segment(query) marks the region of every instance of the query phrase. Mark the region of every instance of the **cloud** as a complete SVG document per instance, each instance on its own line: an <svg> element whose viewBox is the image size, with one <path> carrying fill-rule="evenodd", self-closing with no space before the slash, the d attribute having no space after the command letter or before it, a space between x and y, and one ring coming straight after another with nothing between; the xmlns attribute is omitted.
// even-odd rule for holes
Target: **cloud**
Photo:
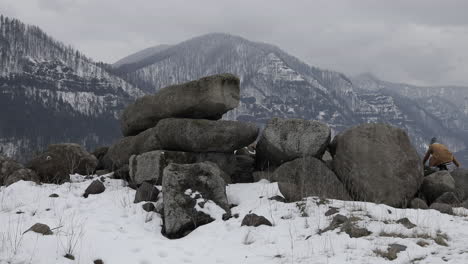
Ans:
<svg viewBox="0 0 468 264"><path fill-rule="evenodd" d="M171 0L24 0L1 0L0 9L8 15L12 15L28 23L38 25L54 37L79 49L92 58L108 62L113 62L133 52L158 44L174 44L199 35L214 32L224 32L245 37L251 40L274 44L312 65L340 71L350 75L371 71L381 78L392 81L429 85L442 84L468 85L468 48L468 15L468 0L411 0L376 1L372 0L298 0L294 1L264 0L251 1L205 0L193 1Z"/></svg>

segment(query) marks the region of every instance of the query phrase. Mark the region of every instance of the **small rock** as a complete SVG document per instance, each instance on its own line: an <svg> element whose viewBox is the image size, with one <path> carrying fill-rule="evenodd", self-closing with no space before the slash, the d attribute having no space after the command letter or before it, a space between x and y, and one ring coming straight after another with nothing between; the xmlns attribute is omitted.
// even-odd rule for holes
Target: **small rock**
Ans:
<svg viewBox="0 0 468 264"><path fill-rule="evenodd" d="M400 252L404 251L408 248L406 246L398 244L390 244L387 250L387 255L386 257L390 260L394 260L397 258L397 254Z"/></svg>
<svg viewBox="0 0 468 264"><path fill-rule="evenodd" d="M346 216L339 214L334 216L330 224L327 228L324 229L319 232L320 234L328 231L333 230L338 227L344 223L348 221L348 219Z"/></svg>
<svg viewBox="0 0 468 264"><path fill-rule="evenodd" d="M277 195L269 198L267 199L272 200L285 203L286 201L284 197Z"/></svg>
<svg viewBox="0 0 468 264"><path fill-rule="evenodd" d="M407 229L411 229L415 227L416 227L416 225L412 223L409 219L405 217L406 218L402 218L398 220L397 219L397 223L401 224L407 228Z"/></svg>
<svg viewBox="0 0 468 264"><path fill-rule="evenodd" d="M435 200L434 203L442 203L452 205L456 205L460 204L460 201L457 196L454 192L445 192Z"/></svg>
<svg viewBox="0 0 468 264"><path fill-rule="evenodd" d="M65 255L64 256L64 257L71 260L75 260L75 257L72 255L68 253Z"/></svg>
<svg viewBox="0 0 468 264"><path fill-rule="evenodd" d="M156 208L153 203L148 202L148 203L143 204L142 206L143 210L145 210L147 212L151 212L155 211Z"/></svg>
<svg viewBox="0 0 468 264"><path fill-rule="evenodd" d="M440 203L433 203L432 205L431 203L430 209L434 209L442 213L448 214L452 215L453 214L453 210L451 205Z"/></svg>
<svg viewBox="0 0 468 264"><path fill-rule="evenodd" d="M138 203L142 201L155 202L156 202L160 191L153 185L149 183L145 182L141 184L141 185L137 190L136 194L135 195L134 203Z"/></svg>
<svg viewBox="0 0 468 264"><path fill-rule="evenodd" d="M87 198L89 194L99 194L105 191L105 187L103 183L102 182L98 180L94 180L87 188L85 191L85 194L84 192L83 197Z"/></svg>
<svg viewBox="0 0 468 264"><path fill-rule="evenodd" d="M104 264L104 263L101 259L97 259L92 262L95 264Z"/></svg>
<svg viewBox="0 0 468 264"><path fill-rule="evenodd" d="M50 195L49 196L49 197L54 198L60 197L59 196L59 195L55 193L54 193Z"/></svg>
<svg viewBox="0 0 468 264"><path fill-rule="evenodd" d="M262 216L259 216L255 214L251 213L251 214L246 215L242 221L241 226L252 226L257 227L261 225L273 226L269 220Z"/></svg>
<svg viewBox="0 0 468 264"><path fill-rule="evenodd" d="M419 198L413 198L410 203L410 207L414 209L429 209L429 207L425 201Z"/></svg>
<svg viewBox="0 0 468 264"><path fill-rule="evenodd" d="M325 211L325 216L329 216L335 214L339 212L338 208L332 207L326 212Z"/></svg>
<svg viewBox="0 0 468 264"><path fill-rule="evenodd" d="M37 223L35 224L23 233L23 234L29 231L31 231L44 235L52 235L53 233L48 225L46 225L41 223Z"/></svg>
<svg viewBox="0 0 468 264"><path fill-rule="evenodd" d="M365 228L361 228L356 225L351 221L347 221L346 224L345 222L340 230L346 233L352 238L357 238L367 236L371 234L371 232Z"/></svg>

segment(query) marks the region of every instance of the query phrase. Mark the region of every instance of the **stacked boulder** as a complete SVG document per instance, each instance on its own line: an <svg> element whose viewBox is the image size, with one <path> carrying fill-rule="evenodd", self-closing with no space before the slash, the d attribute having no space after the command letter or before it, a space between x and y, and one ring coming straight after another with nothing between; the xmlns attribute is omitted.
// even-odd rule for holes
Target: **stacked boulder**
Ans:
<svg viewBox="0 0 468 264"><path fill-rule="evenodd" d="M451 207L463 207L468 208L468 169L458 168L451 172L447 171L438 171L428 175L429 176L424 177L423 183L420 190L420 198L414 198L420 200L424 203L426 208L428 207L442 212L450 214L453 212ZM415 205L416 203L412 201L411 207L417 208Z"/></svg>
<svg viewBox="0 0 468 264"><path fill-rule="evenodd" d="M210 161L216 164L231 177L233 182L240 182L251 181L254 161L252 157L234 155L234 151L250 144L256 139L259 130L254 124L240 122L217 120L221 118L224 113L238 106L240 95L239 80L236 76L229 74L219 74L182 84L171 86L161 89L158 93L140 98L126 108L122 115L122 132L126 136L109 148L102 161L105 168L114 171L128 168L128 180L138 185L145 181L157 183L162 183L162 171L169 163L192 163Z"/></svg>
<svg viewBox="0 0 468 264"><path fill-rule="evenodd" d="M256 167L259 171L254 174L259 175L270 175L269 179L278 182L279 189L287 201L298 201L305 197L314 196L346 200L350 199L348 192L332 170L320 159L327 149L331 136L331 130L326 124L316 121L311 121L299 119L289 119L273 118L267 123L262 135L256 147Z"/></svg>
<svg viewBox="0 0 468 264"><path fill-rule="evenodd" d="M257 145L256 168L261 171L253 173L256 176L265 177L278 182L279 189L288 201L297 201L309 196L315 196L345 200L359 200L385 204L397 207L404 207L416 196L423 180L423 166L420 158L405 132L401 129L384 124L365 124L350 128L335 136L334 140L330 143L330 128L326 125L317 121L274 118L268 122L262 135Z"/></svg>
<svg viewBox="0 0 468 264"><path fill-rule="evenodd" d="M164 225L164 234L170 238L182 237L196 227L229 213L225 189L226 184L233 182L251 182L254 165L254 158L248 155L235 155L236 150L244 148L256 140L258 133L258 128L255 124L242 122L219 120L226 112L238 106L240 97L239 78L230 74L220 74L185 83L164 88L154 95L148 95L138 99L124 110L121 120L124 137L109 148L102 158L104 168L114 171L128 171L128 175L118 175L126 179L138 188L137 193L143 193L142 187L146 190L153 189L147 186L162 185ZM151 199L136 199L135 201L157 202L157 195L142 195ZM225 212L220 215L212 212Z"/></svg>

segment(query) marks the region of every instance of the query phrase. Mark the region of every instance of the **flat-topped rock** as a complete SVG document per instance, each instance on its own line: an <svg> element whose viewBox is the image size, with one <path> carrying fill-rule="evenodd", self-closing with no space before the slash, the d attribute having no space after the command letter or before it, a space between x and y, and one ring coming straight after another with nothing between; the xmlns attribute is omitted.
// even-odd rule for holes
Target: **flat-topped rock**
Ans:
<svg viewBox="0 0 468 264"><path fill-rule="evenodd" d="M148 95L140 98L126 108L121 117L121 124L123 135L128 136L136 135L141 132L156 125L160 120L171 117L205 119L217 120L221 118L224 113L238 106L240 97L240 82L239 78L231 74L219 74L206 77L193 81L163 88L154 95Z"/></svg>
<svg viewBox="0 0 468 264"><path fill-rule="evenodd" d="M196 152L221 152L232 153L236 150L249 145L257 138L258 132L258 128L255 124L251 123L235 121L229 121L223 120L215 121L203 119L191 119L170 118L161 120L155 128L156 132L161 144L162 149L169 150Z"/></svg>

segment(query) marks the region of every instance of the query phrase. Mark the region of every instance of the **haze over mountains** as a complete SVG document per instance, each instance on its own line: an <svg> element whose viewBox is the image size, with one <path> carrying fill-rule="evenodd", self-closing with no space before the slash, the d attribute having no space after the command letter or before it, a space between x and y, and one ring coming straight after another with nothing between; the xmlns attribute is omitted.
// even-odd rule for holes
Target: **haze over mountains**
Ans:
<svg viewBox="0 0 468 264"><path fill-rule="evenodd" d="M71 48L49 37L37 27L24 25L20 21L2 17L0 35L0 146L7 155L24 159L31 153L55 142L78 142L91 149L99 145L108 145L121 134L117 117L125 105L139 96L155 92L162 87L195 79L212 74L230 72L241 77L241 106L227 114L226 118L263 123L274 116L323 120L338 132L357 123L374 122L386 122L407 130L416 146L422 151L429 138L435 135L456 151L466 151L468 144L468 87L419 87L382 81L367 74L349 78L343 74L310 66L270 44L252 42L240 37L219 33L200 36L172 46L165 45L148 48L120 60L113 65L97 63Z"/></svg>

